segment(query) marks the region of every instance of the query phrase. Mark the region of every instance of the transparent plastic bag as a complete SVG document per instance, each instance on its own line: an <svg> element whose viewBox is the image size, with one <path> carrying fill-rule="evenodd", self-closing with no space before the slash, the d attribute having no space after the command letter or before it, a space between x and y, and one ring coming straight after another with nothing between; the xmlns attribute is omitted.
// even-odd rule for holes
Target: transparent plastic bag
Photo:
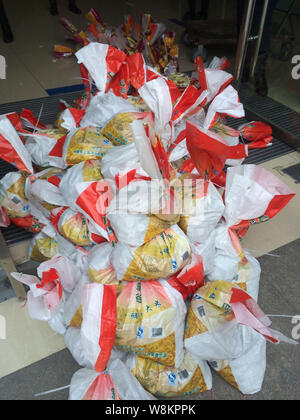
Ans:
<svg viewBox="0 0 300 420"><path fill-rule="evenodd" d="M178 226L174 225L140 247L131 247L123 244L117 243L112 255L112 263L119 280L132 281L148 280L162 278L166 278L180 271L189 261L191 254L191 249L187 238Z"/></svg>
<svg viewBox="0 0 300 420"><path fill-rule="evenodd" d="M127 283L124 287L117 300L117 314L116 345L118 349L134 353L141 357L149 359L153 361L159 362L167 366L176 367L180 366L184 357L183 346L184 322L186 311L186 307L183 298L179 292L169 285L167 281L149 281L147 282Z"/></svg>
<svg viewBox="0 0 300 420"><path fill-rule="evenodd" d="M158 397L175 397L187 395L195 395L212 389L212 378L210 369L207 362L196 359L186 352L182 363L177 369L168 367L154 361L131 355L125 361L125 363L144 388L152 394Z"/></svg>

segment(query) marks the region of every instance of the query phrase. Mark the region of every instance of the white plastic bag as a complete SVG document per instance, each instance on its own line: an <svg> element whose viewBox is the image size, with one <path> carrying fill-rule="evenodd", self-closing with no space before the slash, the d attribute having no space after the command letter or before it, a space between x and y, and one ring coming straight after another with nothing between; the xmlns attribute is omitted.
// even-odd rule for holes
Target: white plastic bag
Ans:
<svg viewBox="0 0 300 420"><path fill-rule="evenodd" d="M216 234L215 230L211 232L211 233L207 238L207 239L200 243L195 242L190 244L192 245L191 246L193 254L199 255L202 257L203 263L204 273L206 276L208 275L213 271L214 267L215 256L216 252L215 245Z"/></svg>
<svg viewBox="0 0 300 420"><path fill-rule="evenodd" d="M113 197L115 185L112 181L108 181L100 180L102 181L77 183L75 186L76 194L73 198L77 211L81 213L89 220L91 228L94 233L99 235L107 240L115 241L115 237L110 225L109 221L106 216L107 208Z"/></svg>
<svg viewBox="0 0 300 420"><path fill-rule="evenodd" d="M207 103L211 102L211 101L229 85L233 79L233 76L225 71L213 68L207 68L206 70L205 68L205 73L207 85L208 94L207 99Z"/></svg>
<svg viewBox="0 0 300 420"><path fill-rule="evenodd" d="M129 355L125 360L125 363L144 388L152 394L158 397L177 397L185 395L198 394L212 389L212 377L210 369L207 362L195 359L193 356L186 352L182 363L178 369L167 367L159 363L133 355Z"/></svg>
<svg viewBox="0 0 300 420"><path fill-rule="evenodd" d="M107 207L113 197L115 190L115 184L112 180L104 181L101 174L99 161L83 162L69 169L63 178L59 187L62 194L67 201L68 206L74 211L82 213L90 222L90 230L95 234L108 239L111 232L111 229L105 218Z"/></svg>
<svg viewBox="0 0 300 420"><path fill-rule="evenodd" d="M42 262L52 258L59 253L59 247L56 239L49 236L42 232L40 232L31 239L28 250L28 255L29 259L31 259L35 261Z"/></svg>
<svg viewBox="0 0 300 420"><path fill-rule="evenodd" d="M195 198L188 202L186 208L184 207L183 211L185 215L181 217L179 225L193 243L194 242L201 243L205 241L215 228L224 213L224 205L220 194L211 182L207 183L204 182L199 185L197 189ZM189 177L185 177L183 182L187 181Z"/></svg>
<svg viewBox="0 0 300 420"><path fill-rule="evenodd" d="M158 181L138 180L138 182L130 182L125 186L119 190L111 200L107 209L107 213L112 214L124 214L128 213L135 214L158 214L161 209L163 209L166 203L164 199L165 185Z"/></svg>
<svg viewBox="0 0 300 420"><path fill-rule="evenodd" d="M244 237L249 227L254 224L258 224L271 219L287 205L294 195L293 191L280 181L271 173L260 167L253 165L243 165L235 167L228 168L226 184L224 221L216 228L216 257L213 271L209 276L210 280L222 279L228 281L233 281L245 284L249 281L251 273L251 265L253 270L252 282L251 286L249 282L249 291L256 300L258 291L259 268L255 268L257 265L256 261L248 254L246 256L239 240ZM249 255L250 263L247 258Z"/></svg>
<svg viewBox="0 0 300 420"><path fill-rule="evenodd" d="M103 284L119 285L119 281L117 280L116 275L111 263L111 257L113 249L110 243L103 243L93 247L88 256L88 273L90 278L92 282Z"/></svg>
<svg viewBox="0 0 300 420"><path fill-rule="evenodd" d="M139 163L139 157L134 143L122 146L119 146L108 151L101 161L101 171L104 177L110 179L115 180L116 175L120 173L126 173L133 169L138 168L140 173L141 169Z"/></svg>
<svg viewBox="0 0 300 420"><path fill-rule="evenodd" d="M24 189L26 180L26 178L24 174L20 172L9 172L1 179L0 184L0 203L7 211L9 217L26 217L31 214L31 210L29 202L26 197Z"/></svg>
<svg viewBox="0 0 300 420"><path fill-rule="evenodd" d="M121 350L132 352L144 358L159 362L165 365L178 368L181 364L184 356L183 347L184 321L185 320L186 308L183 298L179 292L169 285L167 281L162 280L160 281L154 281L131 283L126 284L117 299L117 313L116 346Z"/></svg>
<svg viewBox="0 0 300 420"><path fill-rule="evenodd" d="M51 221L56 228L59 233L64 237L75 245L85 247L92 246L92 244L105 241L103 238L93 232L93 228L86 218L79 212L75 212L71 209L66 207L59 207L51 211Z"/></svg>
<svg viewBox="0 0 300 420"><path fill-rule="evenodd" d="M37 179L27 186L26 192L30 194L30 197L32 197L41 204L45 204L44 208L47 210L48 204L52 206L63 206L67 204L59 189L57 186L45 179L43 179L43 176L48 176L47 173L49 169L38 174Z"/></svg>
<svg viewBox="0 0 300 420"><path fill-rule="evenodd" d="M110 362L108 368L103 373L99 373L94 370L86 369L82 369L75 373L72 378L70 387L69 400L156 400L149 393L145 391L136 378L132 375L130 371L122 361L117 359Z"/></svg>
<svg viewBox="0 0 300 420"><path fill-rule="evenodd" d="M27 173L33 174L34 172L30 155L9 119L3 114L0 118L0 147L1 157L6 161L12 164L18 168L18 169Z"/></svg>
<svg viewBox="0 0 300 420"><path fill-rule="evenodd" d="M76 184L86 182L97 181L102 179L101 168L101 164L100 160L91 160L82 162L69 168L64 175L59 185L60 191L66 201L67 205L73 209L74 211L77 210L75 202L76 192Z"/></svg>
<svg viewBox="0 0 300 420"><path fill-rule="evenodd" d="M98 93L92 98L80 123L81 127L94 126L102 129L113 117L119 113L124 112L136 112L136 108L128 101L116 95L111 92L104 94Z"/></svg>
<svg viewBox="0 0 300 420"><path fill-rule="evenodd" d="M165 131L167 126L171 120L173 110L172 101L170 90L165 78L160 77L145 83L139 90L139 94L154 114L155 116L156 131L160 136Z"/></svg>
<svg viewBox="0 0 300 420"><path fill-rule="evenodd" d="M79 281L69 297L68 298L65 303L63 316L65 325L77 328L81 328L83 316L82 311L82 299L83 289L85 285L91 283L87 275L81 275Z"/></svg>
<svg viewBox="0 0 300 420"><path fill-rule="evenodd" d="M210 366L229 383L244 394L247 395L252 395L261 391L262 386L266 369L266 340L260 334L256 333L256 339L253 345L242 355L236 359L210 362Z"/></svg>
<svg viewBox="0 0 300 420"><path fill-rule="evenodd" d="M40 278L42 278L44 272L54 268L58 274L64 290L70 293L72 292L79 281L81 276L77 269L75 265L70 259L63 255L58 255L47 261L40 264L37 270L37 273Z"/></svg>
<svg viewBox="0 0 300 420"><path fill-rule="evenodd" d="M55 270L50 270L49 272L45 272L42 278L42 281L38 278L34 276L21 273L11 273L13 278L30 287L30 289L27 294L27 304L29 315L34 319L47 322L56 317L59 313L64 303L64 296L62 284Z"/></svg>
<svg viewBox="0 0 300 420"><path fill-rule="evenodd" d="M110 356L115 340L115 336L117 316L117 288L113 285L105 285L92 283L84 286L82 297L82 304L83 320L81 328L81 339L88 358L92 363L96 371L100 372L104 371L109 360Z"/></svg>
<svg viewBox="0 0 300 420"><path fill-rule="evenodd" d="M52 237L56 234L54 226L50 222L51 210L59 206L65 206L66 202L59 189L59 184L63 175L61 170L57 168L49 168L31 177L27 177L25 185L25 193L30 203L31 211L32 215L45 225L44 230L43 228L44 233Z"/></svg>
<svg viewBox="0 0 300 420"><path fill-rule="evenodd" d="M232 312L228 309L222 309L204 300L197 292L194 296L189 309L188 313L184 344L186 349L198 359L211 361L237 358L243 355L256 341L256 332L247 326L239 325L234 318Z"/></svg>
<svg viewBox="0 0 300 420"><path fill-rule="evenodd" d="M81 334L80 329L72 327L68 327L64 336L65 343L68 349L77 363L82 367L92 369L93 367L92 363L89 361L83 347L81 339Z"/></svg>
<svg viewBox="0 0 300 420"><path fill-rule="evenodd" d="M133 143L134 139L133 130L133 124L137 121L141 121L142 124L149 123L153 123L153 115L149 112L144 113L135 111L136 112L125 112L119 113L109 120L109 121L102 130L102 134L116 146L121 146Z"/></svg>
<svg viewBox="0 0 300 420"><path fill-rule="evenodd" d="M77 128L69 132L63 146L63 160L67 166L72 166L84 161L95 160L101 160L107 151L114 147L110 140L101 134L101 130L99 128L92 126L83 127Z"/></svg>
<svg viewBox="0 0 300 420"><path fill-rule="evenodd" d="M63 145L66 137L61 131L53 129L47 130L40 131L36 133L30 134L26 134L26 139L25 146L29 153L33 162L37 165L41 167L57 167L65 170L66 166L62 155L63 149Z"/></svg>
<svg viewBox="0 0 300 420"><path fill-rule="evenodd" d="M297 344L297 342L286 337L279 332L270 329L271 321L263 312L252 297L240 288L224 281L216 281L199 288L193 299L189 309L185 334L185 348L191 353L197 357L204 360L226 360L237 359L243 356L257 341L257 333L259 333L266 339L276 344L281 341L291 344Z"/></svg>
<svg viewBox="0 0 300 420"><path fill-rule="evenodd" d="M132 247L138 247L149 241L162 232L170 226L168 222L161 220L155 216L150 216L143 214L133 214L129 213L121 214L116 213L114 214L108 213L107 215L118 240L118 242L126 244Z"/></svg>
<svg viewBox="0 0 300 420"><path fill-rule="evenodd" d="M239 100L239 97L237 92L232 86L228 86L223 92L216 96L210 105L208 109L203 128L209 130L216 121L218 114L225 114L237 118L241 118L245 116L244 108L242 104Z"/></svg>
<svg viewBox="0 0 300 420"><path fill-rule="evenodd" d="M187 238L178 226L174 225L167 229L159 235L158 235L148 242L139 247L132 247L123 244L117 243L112 255L112 264L116 272L118 280L132 281L147 280L162 278L166 278L176 273L188 263L191 255L191 249Z"/></svg>
<svg viewBox="0 0 300 420"><path fill-rule="evenodd" d="M120 69L123 62L126 58L126 54L123 52L109 45L94 42L89 44L75 53L79 63L83 63L87 69L101 94L105 93L109 87L109 83L111 80Z"/></svg>
<svg viewBox="0 0 300 420"><path fill-rule="evenodd" d="M231 243L229 241L228 244L227 253L221 252L217 249L215 251L215 258L212 265L212 268L208 274L208 279L212 281L220 278L226 281L235 283L240 287L247 291L248 294L257 301L258 299L260 278L261 270L259 262L246 250L243 251L244 258L241 258L241 254L237 254ZM217 239L219 235L225 236L223 229L221 227L216 229L215 234ZM218 247L218 239L216 241ZM229 253L231 249L233 253Z"/></svg>
<svg viewBox="0 0 300 420"><path fill-rule="evenodd" d="M61 127L69 131L73 130L80 125L80 123L85 114L86 110L77 108L67 107L60 115L60 120L62 120L61 125Z"/></svg>

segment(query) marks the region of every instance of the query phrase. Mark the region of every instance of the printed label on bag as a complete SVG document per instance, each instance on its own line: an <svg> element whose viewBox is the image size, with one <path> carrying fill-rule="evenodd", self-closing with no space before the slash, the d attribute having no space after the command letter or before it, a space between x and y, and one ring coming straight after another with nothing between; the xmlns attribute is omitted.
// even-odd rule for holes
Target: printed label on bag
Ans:
<svg viewBox="0 0 300 420"><path fill-rule="evenodd" d="M183 254L182 259L183 261L187 260L190 256L190 255L189 251L187 251Z"/></svg>
<svg viewBox="0 0 300 420"><path fill-rule="evenodd" d="M177 384L177 378L175 373L171 372L168 375L168 384L171 386L176 386Z"/></svg>
<svg viewBox="0 0 300 420"><path fill-rule="evenodd" d="M137 338L139 339L143 339L144 337L144 329L143 327L139 327L137 333Z"/></svg>
<svg viewBox="0 0 300 420"><path fill-rule="evenodd" d="M157 328L158 327L154 328L151 328L150 331L150 338L160 338L164 336L163 332L163 328L161 327Z"/></svg>
<svg viewBox="0 0 300 420"><path fill-rule="evenodd" d="M22 201L16 196L14 196L11 200L12 202L16 204L16 205L20 203Z"/></svg>
<svg viewBox="0 0 300 420"><path fill-rule="evenodd" d="M197 310L200 317L205 317L206 315L205 309L204 306L201 305L197 307Z"/></svg>
<svg viewBox="0 0 300 420"><path fill-rule="evenodd" d="M189 379L191 375L189 371L186 369L183 370L179 372L178 373L178 380L180 384L184 383L185 382Z"/></svg>

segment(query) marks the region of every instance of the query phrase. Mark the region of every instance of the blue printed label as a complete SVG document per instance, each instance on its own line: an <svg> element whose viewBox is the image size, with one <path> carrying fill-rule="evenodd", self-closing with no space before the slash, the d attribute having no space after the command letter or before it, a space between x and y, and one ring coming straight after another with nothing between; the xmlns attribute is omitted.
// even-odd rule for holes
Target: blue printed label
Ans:
<svg viewBox="0 0 300 420"><path fill-rule="evenodd" d="M172 372L168 374L168 380L169 386L170 384L172 386L177 385L177 378L175 373Z"/></svg>
<svg viewBox="0 0 300 420"><path fill-rule="evenodd" d="M137 333L137 338L139 339L143 339L144 337L144 329L143 327L139 327Z"/></svg>

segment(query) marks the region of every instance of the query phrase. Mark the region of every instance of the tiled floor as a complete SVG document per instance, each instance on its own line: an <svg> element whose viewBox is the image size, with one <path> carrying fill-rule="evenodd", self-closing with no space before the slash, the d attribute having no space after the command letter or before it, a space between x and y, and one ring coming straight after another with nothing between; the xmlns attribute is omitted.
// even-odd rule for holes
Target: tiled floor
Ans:
<svg viewBox="0 0 300 420"><path fill-rule="evenodd" d="M20 1L14 0L4 0L15 38L14 44L5 44L0 38L0 52L7 60L7 80L0 80L0 103L5 103L48 96L46 90L79 84L79 71L74 58L56 60L52 53L54 43L65 44L66 31L58 24L57 19L49 14L47 1L33 0ZM0 340L0 379L51 355L56 359L56 353L64 348L64 343L61 337L55 336L46 324L31 320L27 312L15 298L0 304L0 314L7 319L7 340ZM290 176L281 174L280 170L300 161L300 154L296 152L263 164L265 168L273 172L291 187L298 194L286 209L273 220L262 225L252 227L245 240L244 246L252 251L255 257L269 253L300 238L299 210L300 202L300 187ZM169 29L177 31L179 40L183 28L175 23L170 22L169 18L179 18L180 4L184 10L185 1L160 0L127 1L115 0L111 2L101 2L97 0L77 0L78 4L85 14L91 7L97 8L109 24L118 24L124 14L131 13L136 19L141 12L151 12L156 19L165 22ZM271 97L300 112L300 81L296 81L291 78L292 65L289 61L283 65L276 57L278 42L273 45L274 55L269 64L268 71ZM85 27L85 15L74 15L66 9L67 0L58 1L61 13L81 28ZM180 63L182 71L192 70L191 49L180 43ZM219 47L209 50L210 55L226 55L234 61L234 48L225 49ZM211 13L215 15L219 14L218 1L212 1ZM0 389L5 389L4 384L9 384L11 380L5 378L0 383ZM295 303L291 310L300 312L300 308L293 295ZM66 383L55 383L55 376L49 387L62 386ZM18 399L17 390L11 384L11 393L17 392L11 399ZM295 256L299 241L293 245L293 256ZM266 263L265 269L271 269L273 263ZM272 363L280 360L273 354ZM280 19L283 15L277 14L275 21ZM295 271L295 282L300 273ZM288 265L288 252L284 261ZM295 24L296 30L299 31L300 25ZM280 311L285 308L275 307ZM47 387L47 380L42 385ZM69 370L75 369L73 364ZM229 391L228 398L232 396ZM299 23L300 18L295 18ZM0 401L2 396L0 391Z"/></svg>
<svg viewBox="0 0 300 420"><path fill-rule="evenodd" d="M30 0L25 1L14 0L4 0L5 7L15 36L15 42L6 45L0 38L0 54L6 58L7 64L7 80L0 80L0 103L4 103L27 99L42 97L47 95L46 90L54 88L75 85L79 83L79 71L75 58L70 58L57 60L53 55L53 47L55 43L69 45L65 39L68 35L67 31L59 25L57 17L51 16L48 10L48 0ZM158 20L164 22L170 30L176 31L180 49L180 67L183 72L193 69L191 48L183 45L180 39L184 28L169 20L179 18L186 9L187 0L142 1L132 0L128 1L116 0L112 2L104 2L97 0L78 0L78 5L82 10L83 14L79 15L72 14L67 8L67 0L58 1L60 14L71 20L80 30L87 27L84 15L91 7L95 7L100 13L108 24L119 24L125 14L131 14L137 20L142 12L149 12ZM277 58L281 45L281 41L274 38L272 47L273 53L268 65L268 78L270 86L270 96L296 110L300 110L300 84L291 78L292 65L290 61L283 63ZM233 63L235 56L235 45L229 47L219 46L208 48L209 57L216 55L227 55ZM209 10L210 18L215 19L220 17L220 0L211 0L211 5ZM300 29L300 17L293 17L297 39L295 49L295 54L300 53L299 35ZM234 7L235 0L227 0L227 19L235 19ZM275 12L273 32L277 27L283 16L281 12ZM289 31L288 24L285 30Z"/></svg>
<svg viewBox="0 0 300 420"><path fill-rule="evenodd" d="M0 377L3 377L22 368L42 359L65 347L63 337L54 334L48 324L40 321L36 321L29 317L27 309L15 298L0 304L0 314L6 318L6 339L0 341L0 352L1 356L0 371ZM5 357L5 363L2 362Z"/></svg>

